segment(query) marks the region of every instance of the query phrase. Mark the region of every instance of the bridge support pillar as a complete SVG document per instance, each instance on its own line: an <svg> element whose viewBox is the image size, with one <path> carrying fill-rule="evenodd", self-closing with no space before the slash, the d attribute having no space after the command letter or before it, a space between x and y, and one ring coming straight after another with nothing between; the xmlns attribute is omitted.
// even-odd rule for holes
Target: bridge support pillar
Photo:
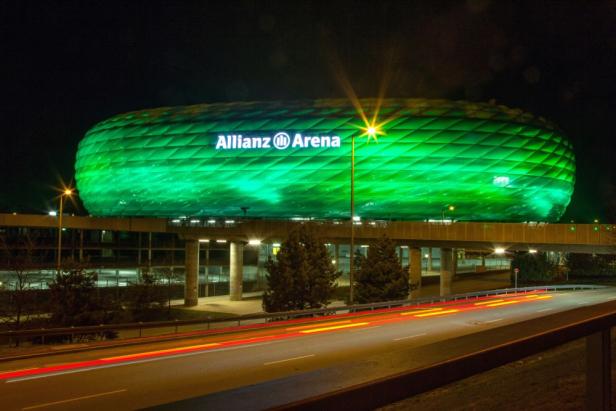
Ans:
<svg viewBox="0 0 616 411"><path fill-rule="evenodd" d="M428 254L427 263L427 271L432 271L433 269L432 253L432 249L433 248L429 247L427 249L427 256Z"/></svg>
<svg viewBox="0 0 616 411"><path fill-rule="evenodd" d="M421 248L413 247L409 247L409 284L410 298L418 298L420 293L421 285L421 277L422 261Z"/></svg>
<svg viewBox="0 0 616 411"><path fill-rule="evenodd" d="M458 250L454 248L453 250L452 248L452 278L456 276L457 272L458 254Z"/></svg>
<svg viewBox="0 0 616 411"><path fill-rule="evenodd" d="M243 274L243 243L239 242L230 242L230 301L242 301Z"/></svg>
<svg viewBox="0 0 616 411"><path fill-rule="evenodd" d="M451 283L453 275L453 254L451 248L441 248L440 273L440 295L443 296L451 294Z"/></svg>
<svg viewBox="0 0 616 411"><path fill-rule="evenodd" d="M196 306L198 303L198 292L199 270L199 252L200 244L198 240L187 239L185 242L185 273L184 306Z"/></svg>

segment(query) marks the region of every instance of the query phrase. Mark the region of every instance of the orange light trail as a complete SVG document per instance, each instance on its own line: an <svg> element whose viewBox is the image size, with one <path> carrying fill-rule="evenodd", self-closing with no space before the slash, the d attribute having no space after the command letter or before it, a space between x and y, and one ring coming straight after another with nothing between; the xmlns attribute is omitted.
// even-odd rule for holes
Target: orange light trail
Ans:
<svg viewBox="0 0 616 411"><path fill-rule="evenodd" d="M355 322L351 319L343 319L350 316L358 318L358 313L348 313L337 315L338 321L320 322L316 321L311 324L285 328L283 333L241 338L195 345L109 357L92 360L52 365L43 367L0 372L0 380L4 380L46 374L55 374L70 370L87 369L93 369L99 366L143 361L154 358L169 357L182 354L197 353L237 346L299 337L316 333L342 330L359 327L417 319L444 315L473 310L481 310L489 308L553 298L548 294L539 295L535 294L526 295L520 293L506 297L519 299L506 300L502 295L496 300L494 295L481 298L486 301L452 301L443 303L438 307L429 307L433 304L425 304L423 309L421 305L409 311L409 307L398 307L390 309L385 308L369 312L359 317L372 317L370 321ZM259 327L253 324L248 326L226 328L227 332L243 330L254 332L256 327L264 333L275 331L285 324L312 322L302 318L301 320L290 320L279 323L272 323ZM206 336L216 337L216 334L202 334ZM185 335L196 335L191 332Z"/></svg>

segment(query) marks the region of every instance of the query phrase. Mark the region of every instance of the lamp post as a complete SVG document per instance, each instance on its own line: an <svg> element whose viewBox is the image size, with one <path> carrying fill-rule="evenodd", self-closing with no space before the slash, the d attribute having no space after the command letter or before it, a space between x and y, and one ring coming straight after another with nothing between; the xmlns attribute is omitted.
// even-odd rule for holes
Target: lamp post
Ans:
<svg viewBox="0 0 616 411"><path fill-rule="evenodd" d="M350 245L349 278L350 283L349 294L349 302L351 305L354 301L354 224L354 213L355 215L354 206L354 185L355 163L355 137L356 136L352 135L351 140L352 145L351 149L351 181L350 218L351 230Z"/></svg>
<svg viewBox="0 0 616 411"><path fill-rule="evenodd" d="M355 135L351 135L351 182L350 221L351 227L350 250L349 279L350 283L349 292L349 302L351 305L354 301L354 249L355 235L354 231L355 219L355 202L354 198L355 180ZM369 142L371 137L377 141L376 137L380 132L375 125L365 127L365 131L361 136L367 136Z"/></svg>
<svg viewBox="0 0 616 411"><path fill-rule="evenodd" d="M448 207L442 209L442 224L444 224L445 216L445 210L452 211L456 210L455 209L455 206L451 205L446 206Z"/></svg>
<svg viewBox="0 0 616 411"><path fill-rule="evenodd" d="M61 193L60 197L60 201L58 221L58 230L57 253L57 272L60 272L61 261L62 239L62 226L63 208L64 198L65 196L70 197L73 193L73 189L67 188Z"/></svg>

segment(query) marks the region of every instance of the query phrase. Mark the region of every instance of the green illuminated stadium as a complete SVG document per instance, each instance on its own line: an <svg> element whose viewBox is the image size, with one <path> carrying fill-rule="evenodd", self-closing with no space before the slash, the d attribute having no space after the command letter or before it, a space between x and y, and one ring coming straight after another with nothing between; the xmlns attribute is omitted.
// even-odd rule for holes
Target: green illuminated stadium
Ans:
<svg viewBox="0 0 616 411"><path fill-rule="evenodd" d="M229 217L245 215L255 218L289 218L346 219L350 216L351 137L355 135L355 213L365 219L419 220L448 218L479 221L557 221L564 212L572 194L575 176L574 156L571 145L553 125L522 110L487 104L418 99L386 99L378 110L378 143L362 137L367 124L347 100L334 99L294 102L258 102L209 104L151 109L117 115L94 126L80 143L77 155L76 176L80 196L89 212L95 216ZM377 111L376 100L359 100L369 120Z"/></svg>

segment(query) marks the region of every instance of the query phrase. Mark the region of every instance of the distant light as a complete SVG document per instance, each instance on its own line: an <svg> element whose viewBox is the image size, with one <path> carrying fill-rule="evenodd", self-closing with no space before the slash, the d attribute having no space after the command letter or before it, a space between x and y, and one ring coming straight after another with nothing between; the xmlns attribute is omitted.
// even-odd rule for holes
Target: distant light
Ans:
<svg viewBox="0 0 616 411"><path fill-rule="evenodd" d="M65 189L63 194L67 196L71 196L73 194L73 190L68 188L66 189Z"/></svg>
<svg viewBox="0 0 616 411"><path fill-rule="evenodd" d="M336 260L334 259L332 259L331 262L332 264L336 264ZM0 284L1 286L1 282Z"/></svg>
<svg viewBox="0 0 616 411"><path fill-rule="evenodd" d="M449 211L453 211L455 210L455 206L451 205L449 205L448 208Z"/></svg>
<svg viewBox="0 0 616 411"><path fill-rule="evenodd" d="M17 215L17 212L13 212L12 215Z"/></svg>
<svg viewBox="0 0 616 411"><path fill-rule="evenodd" d="M215 224L216 222L216 220L212 219L207 220L207 223L210 224Z"/></svg>
<svg viewBox="0 0 616 411"><path fill-rule="evenodd" d="M497 254L505 254L505 249L500 247L496 247L498 248L495 248L494 253Z"/></svg>
<svg viewBox="0 0 616 411"><path fill-rule="evenodd" d="M373 126L369 126L366 131L369 136L375 136L377 132L377 129Z"/></svg>
<svg viewBox="0 0 616 411"><path fill-rule="evenodd" d="M174 219L173 218L172 223L180 223L181 220L179 219Z"/></svg>
<svg viewBox="0 0 616 411"><path fill-rule="evenodd" d="M353 221L357 222L361 221L361 217L359 216L353 216Z"/></svg>
<svg viewBox="0 0 616 411"><path fill-rule="evenodd" d="M505 187L510 184L510 178L506 176L495 176L493 179L493 185L497 186L498 187Z"/></svg>
<svg viewBox="0 0 616 411"><path fill-rule="evenodd" d="M529 252L531 254L536 254L538 251L535 249L529 249L528 253Z"/></svg>
<svg viewBox="0 0 616 411"><path fill-rule="evenodd" d="M272 246L275 247L281 247L281 244L279 243L273 243Z"/></svg>
<svg viewBox="0 0 616 411"><path fill-rule="evenodd" d="M208 243L211 241L208 239L199 239L199 242L202 243Z"/></svg>
<svg viewBox="0 0 616 411"><path fill-rule="evenodd" d="M425 259L426 258L429 258L429 254L424 254Z"/></svg>
<svg viewBox="0 0 616 411"><path fill-rule="evenodd" d="M364 245L366 244L359 246L362 248L367 248L370 246L368 245Z"/></svg>
<svg viewBox="0 0 616 411"><path fill-rule="evenodd" d="M55 216L53 217L57 216L57 212L55 211L49 211L49 216Z"/></svg>
<svg viewBox="0 0 616 411"><path fill-rule="evenodd" d="M67 229L63 227L62 230L62 231L66 231Z"/></svg>
<svg viewBox="0 0 616 411"><path fill-rule="evenodd" d="M225 224L233 224L236 222L233 220L225 220Z"/></svg>
<svg viewBox="0 0 616 411"><path fill-rule="evenodd" d="M599 220L598 219L594 219L594 223L599 223Z"/></svg>
<svg viewBox="0 0 616 411"><path fill-rule="evenodd" d="M197 219L192 219L191 218L190 223L198 223L201 221Z"/></svg>
<svg viewBox="0 0 616 411"><path fill-rule="evenodd" d="M102 230L102 234L105 234L106 232L106 230Z"/></svg>
<svg viewBox="0 0 616 411"><path fill-rule="evenodd" d="M372 221L368 224L375 226L376 224L376 222Z"/></svg>
<svg viewBox="0 0 616 411"><path fill-rule="evenodd" d="M400 247L401 249L405 249L408 248L408 245L401 245Z"/></svg>
<svg viewBox="0 0 616 411"><path fill-rule="evenodd" d="M225 243L228 241L225 239L217 239L216 242L219 243Z"/></svg>
<svg viewBox="0 0 616 411"><path fill-rule="evenodd" d="M248 242L248 244L253 246L257 246L261 244L261 240L257 239L250 239Z"/></svg>

